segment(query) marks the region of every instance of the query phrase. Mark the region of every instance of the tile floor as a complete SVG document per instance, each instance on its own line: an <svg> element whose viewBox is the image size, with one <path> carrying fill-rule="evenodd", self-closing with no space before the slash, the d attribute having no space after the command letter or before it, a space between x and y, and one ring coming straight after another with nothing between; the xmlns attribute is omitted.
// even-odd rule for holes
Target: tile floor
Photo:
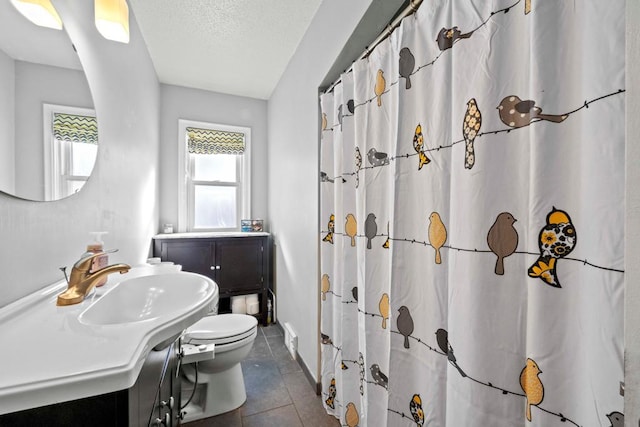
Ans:
<svg viewBox="0 0 640 427"><path fill-rule="evenodd" d="M265 327L260 327L250 355L242 364L247 395L247 401L239 408L231 412L214 417L183 424L186 427L329 427L341 426L339 421L326 413L318 396L299 365L290 355L285 346L280 327L273 325Z"/></svg>

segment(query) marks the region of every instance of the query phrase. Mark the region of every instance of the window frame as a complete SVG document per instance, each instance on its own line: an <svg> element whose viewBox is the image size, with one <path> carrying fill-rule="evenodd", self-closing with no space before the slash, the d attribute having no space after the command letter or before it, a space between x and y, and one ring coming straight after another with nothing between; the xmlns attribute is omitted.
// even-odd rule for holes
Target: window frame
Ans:
<svg viewBox="0 0 640 427"><path fill-rule="evenodd" d="M241 219L247 219L251 217L251 128L247 127L220 124L182 119L178 119L178 139L179 143L178 156L178 217L177 232L186 232L219 231L241 231ZM188 152L187 143L187 127L244 133L245 139L245 150L242 155L238 155L236 169L238 183L233 183L214 181L192 181L191 174L194 161ZM233 228L194 228L194 191L196 185L207 185L219 187L227 187L232 186L238 188L237 207L236 214L237 226Z"/></svg>
<svg viewBox="0 0 640 427"><path fill-rule="evenodd" d="M57 144L53 132L53 114L57 113L96 117L95 109L53 104L43 103L43 142L44 182L45 200L57 200L61 198L67 197L75 193L68 193L67 189L69 181L84 181L83 187L91 176L76 176L62 173L62 169L67 162L72 160L69 154L70 147L66 147L66 144ZM93 168L98 160L97 155Z"/></svg>

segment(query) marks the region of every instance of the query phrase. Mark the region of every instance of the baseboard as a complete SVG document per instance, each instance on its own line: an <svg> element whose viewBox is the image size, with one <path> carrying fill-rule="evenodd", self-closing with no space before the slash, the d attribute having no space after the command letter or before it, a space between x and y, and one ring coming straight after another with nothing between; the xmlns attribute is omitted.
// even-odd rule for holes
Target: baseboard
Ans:
<svg viewBox="0 0 640 427"><path fill-rule="evenodd" d="M316 382L310 370L307 366L303 359L297 351L296 353L296 360L301 368L306 377L310 384L315 390L316 395L321 395L322 391L322 386L320 382ZM278 322L274 324L280 329L284 337L284 330L280 323Z"/></svg>

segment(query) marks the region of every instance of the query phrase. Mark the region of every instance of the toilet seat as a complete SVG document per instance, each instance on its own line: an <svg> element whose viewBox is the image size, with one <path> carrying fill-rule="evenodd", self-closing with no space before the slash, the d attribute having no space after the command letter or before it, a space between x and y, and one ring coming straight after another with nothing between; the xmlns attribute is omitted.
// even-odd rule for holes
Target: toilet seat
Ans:
<svg viewBox="0 0 640 427"><path fill-rule="evenodd" d="M255 336L257 325L257 321L255 317L241 314L219 314L221 315L208 316L203 318L187 329L184 338L185 342L193 344L210 343L215 343L217 348L221 350L226 345L236 343Z"/></svg>

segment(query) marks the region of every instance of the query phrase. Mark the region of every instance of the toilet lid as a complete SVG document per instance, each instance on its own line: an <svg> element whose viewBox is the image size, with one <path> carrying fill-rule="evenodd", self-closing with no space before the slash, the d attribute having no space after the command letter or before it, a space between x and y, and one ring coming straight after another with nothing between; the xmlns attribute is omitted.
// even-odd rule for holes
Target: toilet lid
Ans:
<svg viewBox="0 0 640 427"><path fill-rule="evenodd" d="M235 341L251 334L253 330L257 327L257 321L255 317L242 314L219 314L221 315L208 316L203 318L187 329L186 334L186 339L199 340L204 340L220 344Z"/></svg>

